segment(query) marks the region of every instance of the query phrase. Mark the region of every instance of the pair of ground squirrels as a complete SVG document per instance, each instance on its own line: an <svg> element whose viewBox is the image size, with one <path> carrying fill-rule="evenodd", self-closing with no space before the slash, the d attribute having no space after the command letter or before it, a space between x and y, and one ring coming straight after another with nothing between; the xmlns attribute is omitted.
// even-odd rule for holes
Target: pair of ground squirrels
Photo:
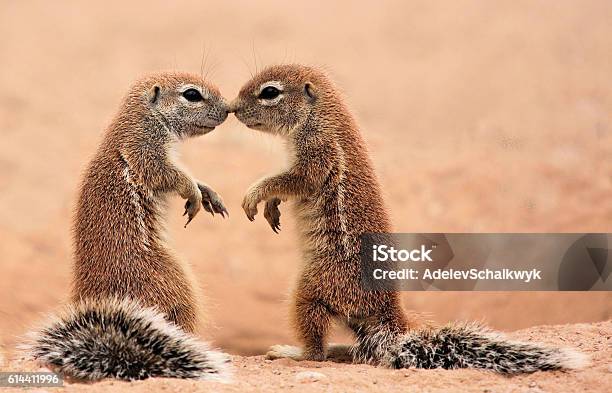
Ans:
<svg viewBox="0 0 612 393"><path fill-rule="evenodd" d="M450 368L471 367L492 369L506 374L575 367L581 355L569 350L509 341L476 325L451 325L441 328L421 327L403 313L398 292L367 291L360 286L360 236L365 233L390 233L390 221L368 153L356 122L331 81L319 69L298 65L285 65L266 68L247 82L229 106L214 86L193 75L174 73L155 74L139 81L132 87L87 171L81 189L74 229L75 257L73 305L50 326L34 334L28 348L31 355L69 376L88 379L108 377L140 379L152 376L210 379L221 379L227 375L226 358L189 335L197 324L194 284L187 266L179 262L164 241L163 217L166 197L173 192L186 199L187 223L193 219L202 205L211 213L227 213L220 197L208 186L193 179L173 158L173 144L184 138L205 134L224 121L230 111L249 128L280 136L287 141L292 164L288 170L255 183L247 190L242 206L249 220L254 220L259 203L265 203L264 216L276 233L280 228L280 202L292 200L304 263L293 298L293 322L303 349L275 345L268 356L323 361L328 353L326 340L331 322L338 321L353 331L357 343L349 349L353 360L392 367ZM345 347L331 347L329 352L342 356Z"/></svg>

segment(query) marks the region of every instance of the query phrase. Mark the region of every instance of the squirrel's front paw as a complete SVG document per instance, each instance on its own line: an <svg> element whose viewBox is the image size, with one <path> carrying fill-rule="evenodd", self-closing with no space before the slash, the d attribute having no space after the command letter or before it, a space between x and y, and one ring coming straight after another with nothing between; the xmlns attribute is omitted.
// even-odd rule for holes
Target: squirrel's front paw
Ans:
<svg viewBox="0 0 612 393"><path fill-rule="evenodd" d="M186 227L198 213L201 207L202 201L202 195L198 188L196 193L188 199L185 205L185 211L183 216L187 215L188 219L184 227Z"/></svg>
<svg viewBox="0 0 612 393"><path fill-rule="evenodd" d="M264 212L264 216L270 225L273 231L277 234L280 229L280 218L281 214L278 208L281 202L280 198L273 198L266 201Z"/></svg>
<svg viewBox="0 0 612 393"><path fill-rule="evenodd" d="M224 204L222 198L213 189L206 185L198 182L198 187L202 195L202 204L205 210L210 213L214 216L215 213L221 214L224 219L226 214L229 218L229 214Z"/></svg>
<svg viewBox="0 0 612 393"><path fill-rule="evenodd" d="M242 207L247 217L250 221L254 221L255 216L258 212L257 208L257 204L261 201L254 197L252 193L247 193L247 194L244 198L242 203Z"/></svg>

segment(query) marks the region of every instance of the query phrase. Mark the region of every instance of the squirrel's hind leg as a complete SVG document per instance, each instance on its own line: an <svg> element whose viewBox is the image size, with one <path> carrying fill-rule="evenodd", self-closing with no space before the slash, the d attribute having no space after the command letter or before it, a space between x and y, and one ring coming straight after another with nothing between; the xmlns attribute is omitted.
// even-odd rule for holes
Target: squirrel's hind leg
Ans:
<svg viewBox="0 0 612 393"><path fill-rule="evenodd" d="M324 302L313 299L309 299L298 295L294 307L294 323L299 339L303 344L303 360L324 361L326 358L326 340L331 322L332 314L331 316L329 307Z"/></svg>

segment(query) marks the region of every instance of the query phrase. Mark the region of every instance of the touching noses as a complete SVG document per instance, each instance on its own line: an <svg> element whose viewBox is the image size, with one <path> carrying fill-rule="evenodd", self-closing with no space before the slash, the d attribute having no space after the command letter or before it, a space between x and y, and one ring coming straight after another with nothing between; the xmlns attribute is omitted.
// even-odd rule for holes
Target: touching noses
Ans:
<svg viewBox="0 0 612 393"><path fill-rule="evenodd" d="M237 112L240 108L240 105L241 103L239 98L235 98L228 106L228 113L233 113Z"/></svg>

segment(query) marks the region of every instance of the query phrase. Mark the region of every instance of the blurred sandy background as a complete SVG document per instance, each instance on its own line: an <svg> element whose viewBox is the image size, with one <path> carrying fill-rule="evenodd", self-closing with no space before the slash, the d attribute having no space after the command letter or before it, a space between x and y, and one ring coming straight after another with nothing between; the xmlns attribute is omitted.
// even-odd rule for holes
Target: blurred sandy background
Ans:
<svg viewBox="0 0 612 393"><path fill-rule="evenodd" d="M257 67L278 62L299 62L324 66L342 88L364 131L398 232L612 232L612 4L608 1L489 1L329 2L245 1L217 2L188 1L166 2L37 2L4 0L0 2L0 344L10 350L20 334L67 298L70 273L70 219L79 177L131 81L146 71L176 69L199 73L203 54L207 58L205 73L230 100ZM282 233L275 236L261 216L251 224L239 209L243 193L254 180L281 167L285 158L280 142L248 130L232 118L211 134L182 145L184 165L223 194L232 218L224 220L202 214L184 231L180 199L176 197L169 213L169 225L175 246L192 263L206 295L210 326L200 331L230 353L261 354L269 344L292 341L285 302L299 265L292 217L285 213ZM406 293L405 308L430 313L433 320L480 319L503 331L544 324L600 321L612 317L612 294L606 293Z"/></svg>

